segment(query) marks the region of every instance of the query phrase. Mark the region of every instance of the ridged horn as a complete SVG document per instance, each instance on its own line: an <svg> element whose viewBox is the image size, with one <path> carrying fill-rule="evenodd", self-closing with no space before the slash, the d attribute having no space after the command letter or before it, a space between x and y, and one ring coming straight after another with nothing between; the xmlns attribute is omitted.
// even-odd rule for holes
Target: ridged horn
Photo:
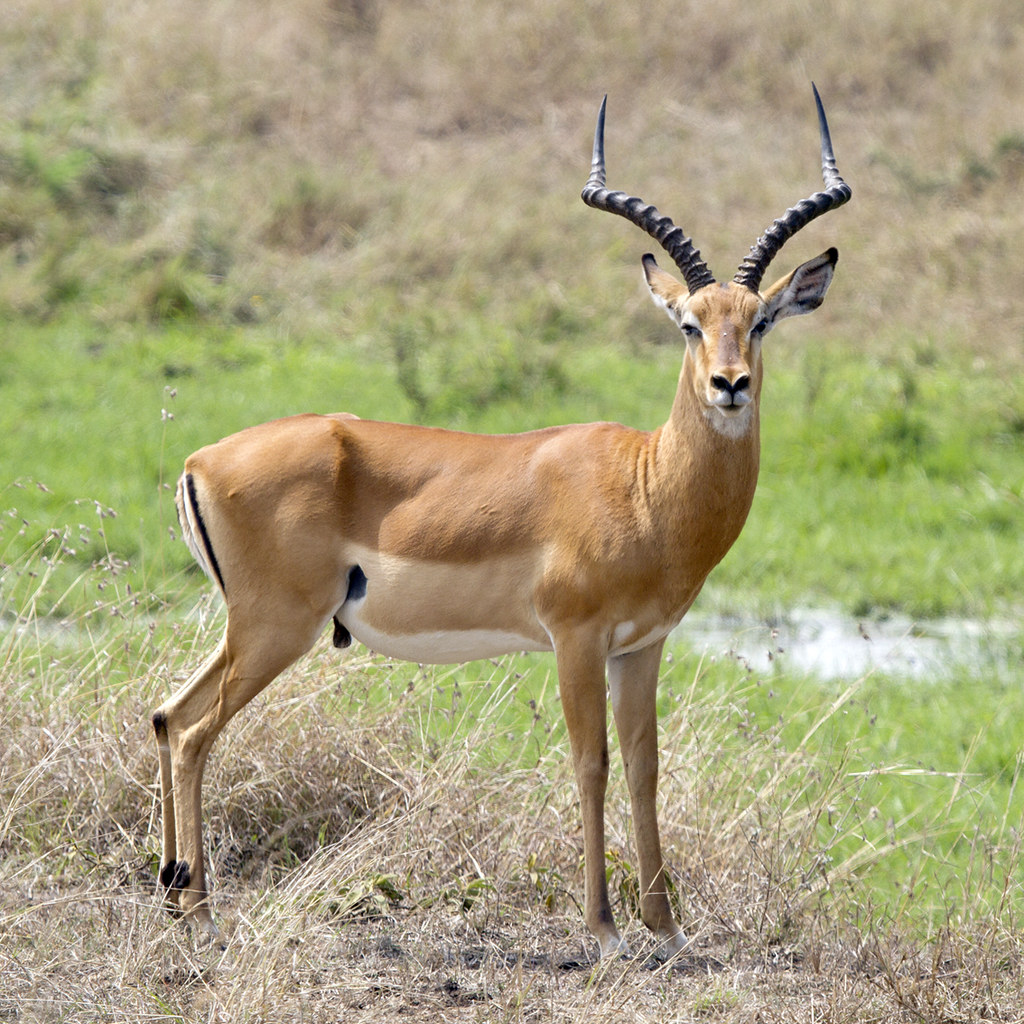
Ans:
<svg viewBox="0 0 1024 1024"><path fill-rule="evenodd" d="M845 203L851 198L852 190L838 173L825 112L817 88L812 84L819 122L821 141L822 175L825 189L815 193L790 208L762 234L741 264L734 278L735 282L757 292L768 266L785 242L808 223L828 211Z"/></svg>
<svg viewBox="0 0 1024 1024"><path fill-rule="evenodd" d="M639 198L606 188L606 174L604 152L604 127L607 95L600 106L595 132L591 173L582 193L582 199L588 206L622 216L642 229L658 242L671 257L682 274L691 294L714 281L713 276L689 237L666 216L662 215L654 206L646 204Z"/></svg>

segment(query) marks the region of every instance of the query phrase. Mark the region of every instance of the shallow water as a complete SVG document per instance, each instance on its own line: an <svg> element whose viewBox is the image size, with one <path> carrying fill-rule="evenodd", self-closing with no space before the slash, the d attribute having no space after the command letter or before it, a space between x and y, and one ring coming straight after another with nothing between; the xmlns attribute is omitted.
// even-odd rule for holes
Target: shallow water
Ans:
<svg viewBox="0 0 1024 1024"><path fill-rule="evenodd" d="M1024 640L1020 624L1013 622L948 619L919 622L897 616L883 620L858 620L834 611L802 608L770 623L742 617L716 617L690 613L673 634L674 640L710 657L732 657L741 659L757 672L783 671L799 675L812 675L825 679L856 679L872 672L892 677L922 680L963 676L1012 674L1019 678L1024 671L1021 654Z"/></svg>
<svg viewBox="0 0 1024 1024"><path fill-rule="evenodd" d="M745 615L725 616L691 611L671 636L671 641L706 657L738 659L758 673L780 672L833 680L855 680L871 672L889 677L918 680L987 676L1019 681L1024 675L1024 622L1001 620L940 619L916 621L898 616L879 620L857 619L834 610L799 609L769 621ZM69 649L82 642L82 631L67 622L43 617L25 623L0 615L0 637L10 630L23 639L30 637L59 649Z"/></svg>

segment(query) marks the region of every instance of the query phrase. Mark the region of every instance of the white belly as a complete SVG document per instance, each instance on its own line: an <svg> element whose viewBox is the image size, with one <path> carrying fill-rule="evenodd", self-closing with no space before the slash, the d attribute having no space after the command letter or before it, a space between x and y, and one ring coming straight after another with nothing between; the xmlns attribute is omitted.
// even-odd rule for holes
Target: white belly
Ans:
<svg viewBox="0 0 1024 1024"><path fill-rule="evenodd" d="M354 637L371 650L392 658L424 664L452 664L493 657L515 652L552 650L550 643L540 644L534 639L512 632L481 629L454 631L427 631L419 633L391 634L376 630L361 620L357 612L346 610L339 618Z"/></svg>
<svg viewBox="0 0 1024 1024"><path fill-rule="evenodd" d="M530 570L524 559L493 559L470 565L451 565L423 562L362 550L355 552L365 583L336 611L336 618L356 639L375 652L398 659L420 663L451 664L525 651L549 651L553 649L547 633L532 613L529 588Z"/></svg>
<svg viewBox="0 0 1024 1024"><path fill-rule="evenodd" d="M453 664L527 651L553 651L553 645L548 638L541 640L514 631L480 628L456 630L428 630L404 633L383 631L370 625L360 613L362 602L349 602L340 609L338 619L354 637L372 651L396 659L425 664ZM627 622L615 627L609 657L635 652L665 638L674 624L659 625L641 632L633 622Z"/></svg>

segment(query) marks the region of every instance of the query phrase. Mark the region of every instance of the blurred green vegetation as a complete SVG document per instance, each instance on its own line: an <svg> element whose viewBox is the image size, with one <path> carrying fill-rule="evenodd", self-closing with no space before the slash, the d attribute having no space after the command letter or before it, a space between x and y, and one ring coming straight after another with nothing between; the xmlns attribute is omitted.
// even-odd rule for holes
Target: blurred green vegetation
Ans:
<svg viewBox="0 0 1024 1024"><path fill-rule="evenodd" d="M796 0L761 11L732 0L707 19L698 4L636 11L564 3L520 6L310 0L278 9L240 3L159 5L70 0L55 7L31 0L8 12L0 59L0 424L3 440L1 555L9 564L92 505L104 511L103 528L60 569L65 576L107 556L121 559L155 597L189 560L170 539L174 524L167 490L190 449L259 420L306 410L338 410L488 432L609 418L652 428L666 416L681 357L677 337L643 295L636 263L647 243L630 228L588 212L579 201L596 102L610 93L607 147L612 183L640 191L687 226L722 277L773 215L818 184L810 77L821 86L853 203L809 227L779 258L778 272L835 241L843 254L829 301L813 318L785 326L768 343L762 481L747 531L711 581L705 603L771 614L795 602L835 604L858 615L900 610L916 616L1014 614L1020 610L1024 402L1022 387L1024 208L1017 200L1024 167L1018 85L1024 33L1011 0L990 0L974 13L945 2L941 16L839 2L812 25Z"/></svg>
<svg viewBox="0 0 1024 1024"><path fill-rule="evenodd" d="M93 504L104 509L103 529L61 569L68 575L113 552L139 573L138 585L160 596L162 576L191 566L187 550L172 539L176 524L170 493L187 452L252 423L302 411L352 411L366 418L410 420L495 433L577 420L612 419L652 428L666 416L678 373L679 343L638 355L615 346L576 348L572 327L554 337L530 334L531 319L494 328L469 314L462 322L382 314L380 323L342 348L329 336L290 337L272 327L181 323L101 329L86 321L23 325L5 340L0 386L0 430L5 440L0 557L10 563L54 528L75 527ZM1024 587L1020 540L1024 519L1024 394L1012 383L996 389L963 358L938 360L928 355L858 356L834 345L826 352L788 343L782 329L769 339L764 399L762 476L747 529L710 581L702 607L774 616L793 606L834 606L860 617L898 611L919 617L1011 614ZM971 413L949 415L960 404Z"/></svg>

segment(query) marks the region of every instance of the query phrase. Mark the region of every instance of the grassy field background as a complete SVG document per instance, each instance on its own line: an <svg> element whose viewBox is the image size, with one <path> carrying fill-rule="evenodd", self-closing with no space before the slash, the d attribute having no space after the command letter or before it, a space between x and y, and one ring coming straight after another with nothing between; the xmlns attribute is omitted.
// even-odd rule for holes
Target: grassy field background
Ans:
<svg viewBox="0 0 1024 1024"><path fill-rule="evenodd" d="M659 5L301 0L288 4L19 0L0 16L0 951L0 1020L494 1020L809 1021L1023 1019L1020 753L1024 742L1022 611L1024 503L1024 122L1021 78L1024 24L1011 0L908 8L890 2ZM609 93L608 182L655 202L691 233L717 275L726 279L769 221L819 185L811 79L820 86L852 203L810 226L781 253L769 279L835 243L842 256L826 306L772 334L766 350L762 480L747 529L703 593L696 610L762 624L732 650L707 650L681 636L664 670L662 821L684 926L696 942L681 964L595 963L581 920L580 827L551 659L534 657L427 671L324 649L292 670L230 728L211 758L206 799L216 905L230 939L225 951L199 947L159 909L151 887L159 842L149 712L214 643L222 618L176 537L170 488L188 451L253 422L308 409L498 432L593 418L653 427L666 417L681 360L677 335L640 286L640 233L581 204L596 106ZM981 655L925 679L807 677L774 642L771 627L799 608L829 608L856 621L962 619L982 634ZM633 922L636 886L624 785L613 761L608 870L620 917ZM772 648L769 670L751 667L751 649Z"/></svg>

